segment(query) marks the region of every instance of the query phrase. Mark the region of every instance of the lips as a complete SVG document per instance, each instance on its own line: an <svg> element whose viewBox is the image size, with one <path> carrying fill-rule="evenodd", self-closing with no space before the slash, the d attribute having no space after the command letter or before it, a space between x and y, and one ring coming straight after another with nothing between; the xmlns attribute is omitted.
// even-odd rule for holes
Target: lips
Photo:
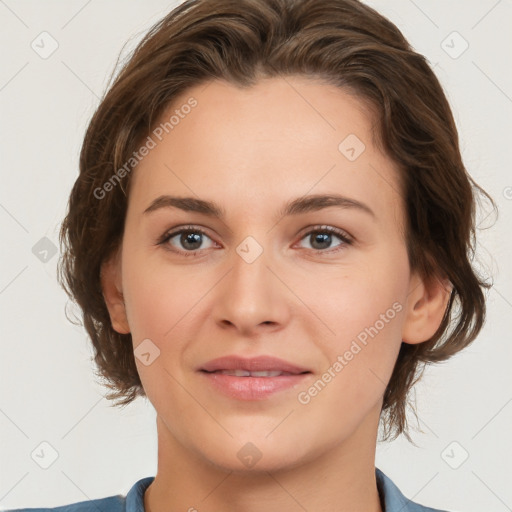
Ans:
<svg viewBox="0 0 512 512"><path fill-rule="evenodd" d="M231 399L249 402L254 401L261 401L269 399L275 395L277 400L279 396L288 396L285 392L294 390L304 382L313 373L308 368L271 356L261 356L248 358L232 355L211 360L198 369L199 373L212 388Z"/></svg>
<svg viewBox="0 0 512 512"><path fill-rule="evenodd" d="M240 377L276 377L282 375L298 375L304 373L310 373L309 369L272 356L261 356L250 358L245 358L235 355L222 357L209 361L200 368L200 371L211 373L218 373Z"/></svg>

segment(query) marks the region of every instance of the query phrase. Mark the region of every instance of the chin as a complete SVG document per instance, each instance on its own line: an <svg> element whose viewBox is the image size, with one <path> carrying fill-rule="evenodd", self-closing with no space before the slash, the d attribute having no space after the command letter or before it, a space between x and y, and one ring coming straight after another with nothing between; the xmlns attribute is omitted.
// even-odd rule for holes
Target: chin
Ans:
<svg viewBox="0 0 512 512"><path fill-rule="evenodd" d="M198 448L203 458L218 469L239 474L254 474L290 470L300 465L310 458L314 458L313 454L304 453L296 447L301 446L307 446L307 441L303 439L294 439L290 436L277 436L273 439L266 438L267 430L261 430L265 433L252 434L248 432L246 436L238 436L217 442L209 442Z"/></svg>
<svg viewBox="0 0 512 512"><path fill-rule="evenodd" d="M254 455L252 462L247 454L242 456L242 460L238 457L238 453L233 457L227 457L225 452L217 457L211 457L208 459L210 464L221 470L234 473L240 475L254 476L262 474L268 477L268 473L274 473L293 469L301 465L305 461L296 454L292 452L287 454L283 452L278 453L266 454L260 451L260 455ZM246 446L241 449L243 451Z"/></svg>

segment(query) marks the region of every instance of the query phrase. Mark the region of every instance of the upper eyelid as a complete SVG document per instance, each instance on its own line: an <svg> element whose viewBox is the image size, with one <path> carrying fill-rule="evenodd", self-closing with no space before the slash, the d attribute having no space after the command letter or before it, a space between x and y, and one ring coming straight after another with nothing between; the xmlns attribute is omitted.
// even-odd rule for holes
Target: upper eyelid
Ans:
<svg viewBox="0 0 512 512"><path fill-rule="evenodd" d="M302 237L313 232L321 232L325 231L335 235L342 236L348 239L352 240L354 238L347 231L341 228L338 228L334 226L323 224L325 225L316 225L310 226L301 231Z"/></svg>
<svg viewBox="0 0 512 512"><path fill-rule="evenodd" d="M190 225L190 226L185 225L180 227L172 228L168 230L163 234L161 238L165 239L171 238L183 232L191 231L189 232L199 232L209 237L213 242L213 238L210 236L205 228L201 226L194 226Z"/></svg>

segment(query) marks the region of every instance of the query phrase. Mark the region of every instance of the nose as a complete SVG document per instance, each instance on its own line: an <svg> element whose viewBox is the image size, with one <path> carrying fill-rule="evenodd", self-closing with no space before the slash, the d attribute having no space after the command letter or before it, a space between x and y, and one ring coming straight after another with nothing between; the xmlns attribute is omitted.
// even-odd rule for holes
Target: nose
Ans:
<svg viewBox="0 0 512 512"><path fill-rule="evenodd" d="M263 250L253 261L245 256L242 245L239 252L234 250L230 262L230 270L215 288L214 305L214 319L217 325L224 329L237 331L238 335L255 336L262 332L267 332L279 330L288 322L290 314L289 302L292 297L280 278L276 263L271 258L270 251Z"/></svg>

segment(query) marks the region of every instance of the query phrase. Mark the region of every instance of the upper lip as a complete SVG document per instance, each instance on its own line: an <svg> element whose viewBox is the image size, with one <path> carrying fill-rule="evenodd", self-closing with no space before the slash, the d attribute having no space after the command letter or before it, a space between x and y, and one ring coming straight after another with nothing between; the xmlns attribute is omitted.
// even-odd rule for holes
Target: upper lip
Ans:
<svg viewBox="0 0 512 512"><path fill-rule="evenodd" d="M311 371L306 368L296 365L282 359L271 356L264 355L251 358L245 358L234 355L230 355L211 360L202 366L200 370L211 372L219 370L233 370L262 371L278 371L295 374L298 374Z"/></svg>

